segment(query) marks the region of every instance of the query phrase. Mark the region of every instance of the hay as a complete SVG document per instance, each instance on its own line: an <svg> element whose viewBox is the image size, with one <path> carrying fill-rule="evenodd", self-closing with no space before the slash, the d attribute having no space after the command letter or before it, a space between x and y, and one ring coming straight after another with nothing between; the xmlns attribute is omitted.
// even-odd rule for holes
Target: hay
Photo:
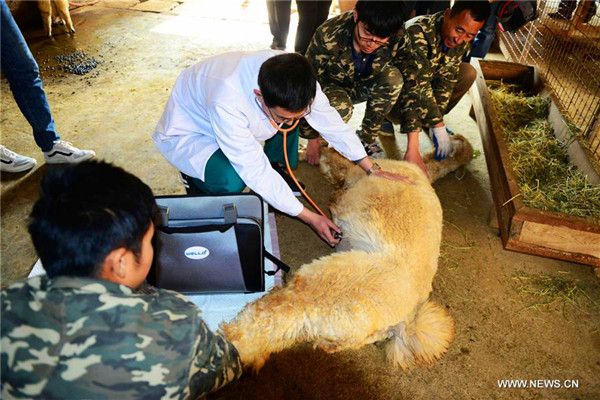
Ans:
<svg viewBox="0 0 600 400"><path fill-rule="evenodd" d="M562 305L564 312L569 305L583 312L587 312L587 309L592 308L597 309L599 305L589 295L586 288L581 285L578 280L563 277L546 275L542 274L538 275L529 274L518 270L512 277L512 286L515 291L521 295L525 295L535 300L523 309L549 310L551 305ZM558 271L566 276L569 272Z"/></svg>
<svg viewBox="0 0 600 400"><path fill-rule="evenodd" d="M550 99L539 96L526 96L518 91L515 85L506 85L497 81L489 81L490 94L499 118L514 173L521 192L524 204L528 207L562 213L588 219L593 222L600 223L600 186L591 185L585 176L580 173L569 163L566 146L555 137L552 126L547 120Z"/></svg>

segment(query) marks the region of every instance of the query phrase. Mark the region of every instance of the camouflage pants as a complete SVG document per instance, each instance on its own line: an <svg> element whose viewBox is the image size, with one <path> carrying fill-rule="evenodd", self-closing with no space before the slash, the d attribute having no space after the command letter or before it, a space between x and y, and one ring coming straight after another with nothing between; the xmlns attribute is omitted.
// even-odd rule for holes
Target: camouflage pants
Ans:
<svg viewBox="0 0 600 400"><path fill-rule="evenodd" d="M459 70L456 83L451 93L444 93L440 95L439 101L448 102L443 112L444 115L449 113L457 104L470 88L475 80L477 75L476 70L468 63L462 62L459 66ZM388 116L389 120L400 125L402 118L402 113L406 108L412 105L401 96L391 110ZM423 104L416 108L423 127L427 128L439 122L436 118L436 115L431 108L430 110ZM409 133L402 129L401 127L402 133ZM436 84L434 79L433 85Z"/></svg>
<svg viewBox="0 0 600 400"><path fill-rule="evenodd" d="M352 87L348 88L331 85L323 85L322 89L328 98L331 105L338 111L344 122L348 122L352 116L354 104L366 101L367 103L359 137L367 143L372 143L377 136L384 118L390 111L399 96L403 82L401 73L396 67L389 65L382 69L379 74ZM301 127L301 136L308 139L317 138L318 134L303 119Z"/></svg>

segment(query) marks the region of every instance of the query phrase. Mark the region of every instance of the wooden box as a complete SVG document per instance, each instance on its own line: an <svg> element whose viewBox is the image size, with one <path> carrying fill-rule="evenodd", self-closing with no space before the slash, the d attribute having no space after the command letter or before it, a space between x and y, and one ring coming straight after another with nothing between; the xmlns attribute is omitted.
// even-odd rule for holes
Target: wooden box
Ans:
<svg viewBox="0 0 600 400"><path fill-rule="evenodd" d="M476 68L478 76L471 90L474 111L482 139L490 180L492 193L503 245L505 249L575 262L600 267L600 224L596 224L588 220L560 213L540 210L527 207L523 203L504 140L496 111L493 104L485 80L502 80L506 83L519 84L526 93L551 96L551 107L549 120L559 138L567 131L566 125L554 100L534 68L519 64L497 61L488 61L473 59L471 64ZM568 151L571 160L577 160L578 168L588 174L592 183L598 183L598 175L591 166L583 148L575 141Z"/></svg>

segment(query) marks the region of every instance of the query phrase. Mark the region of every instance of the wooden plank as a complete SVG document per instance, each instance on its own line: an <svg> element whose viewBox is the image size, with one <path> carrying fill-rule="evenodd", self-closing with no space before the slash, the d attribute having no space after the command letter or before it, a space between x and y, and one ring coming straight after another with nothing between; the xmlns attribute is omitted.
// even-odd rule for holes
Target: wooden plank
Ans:
<svg viewBox="0 0 600 400"><path fill-rule="evenodd" d="M572 229L589 232L600 233L600 225L589 220L575 216L562 213L537 209L528 207L524 207L518 211L518 217L525 220L547 225L558 226L563 226Z"/></svg>
<svg viewBox="0 0 600 400"><path fill-rule="evenodd" d="M532 85L534 81L534 69L531 67L510 62L500 61L479 61L478 64L482 73L486 80L501 80L506 83L516 84L522 87L526 92L532 92L534 88Z"/></svg>
<svg viewBox="0 0 600 400"><path fill-rule="evenodd" d="M600 259L600 234L581 231L564 227L547 225L528 221L524 221L519 239L523 242L537 245L543 247L555 249L571 253L590 255Z"/></svg>
<svg viewBox="0 0 600 400"><path fill-rule="evenodd" d="M493 156L496 166L494 169L499 169L503 170L502 189L505 195L501 205L503 206L511 204L516 211L524 207L520 194L520 191L511 164L509 154L504 141L499 119L492 101L486 82L489 77L483 69L486 68L489 74L490 67L502 69L500 75L507 76L514 76L515 71L528 74L532 80L533 78L532 68L505 62L492 62L484 61L480 62L473 58L472 63L475 67L478 75L476 81L477 86L481 100L481 105L483 109L482 117L488 122L484 125L487 130L486 132L479 131L482 134L486 134L490 142L490 148L493 152ZM493 179L491 175L490 170L490 178ZM498 76L497 72L494 76Z"/></svg>
<svg viewBox="0 0 600 400"><path fill-rule="evenodd" d="M600 267L600 258L587 254L565 251L561 249L546 247L547 243L540 244L536 243L530 243L522 240L521 233L524 225L532 223L527 219L521 221L519 213L512 220L510 237L504 248L508 250L567 261L590 265L596 267ZM545 223L540 225L546 227ZM594 243L592 236L592 246Z"/></svg>
<svg viewBox="0 0 600 400"><path fill-rule="evenodd" d="M597 271L600 270L600 259L592 256L575 253L570 253L559 250L541 247L534 244L527 243L517 240L509 240L505 248L507 250L523 253L572 262L589 265L595 267Z"/></svg>
<svg viewBox="0 0 600 400"><path fill-rule="evenodd" d="M585 219L560 213L540 210L526 207L523 203L507 149L503 137L497 113L491 99L486 80L501 80L519 85L532 95L539 94L549 95L544 83L534 68L512 63L472 59L471 63L476 69L478 76L470 92L473 102L473 108L481 135L490 179L491 188L504 249L587 264L600 267L600 225ZM553 114L552 123L556 125L557 116Z"/></svg>
<svg viewBox="0 0 600 400"><path fill-rule="evenodd" d="M490 119L486 115L486 110L481 93L486 81L481 82L482 77L478 76L476 84L472 86L471 91L474 112L475 112L484 150L486 162L489 173L491 190L503 244L505 246L508 236L512 215L509 210L514 213L514 205L508 208L503 210L501 206L507 198L510 198L508 184L504 181L505 177L504 173L501 167L495 139L491 133L492 128Z"/></svg>

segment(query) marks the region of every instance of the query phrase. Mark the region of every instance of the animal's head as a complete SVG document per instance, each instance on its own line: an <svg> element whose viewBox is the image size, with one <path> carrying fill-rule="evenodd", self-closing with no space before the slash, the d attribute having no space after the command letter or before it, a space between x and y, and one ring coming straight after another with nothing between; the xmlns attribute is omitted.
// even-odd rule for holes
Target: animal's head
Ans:
<svg viewBox="0 0 600 400"><path fill-rule="evenodd" d="M459 167L467 165L473 159L473 148L467 139L463 136L459 134L455 134L450 136L452 147L452 152L448 157L440 161L437 161L434 156L434 150L424 156L423 160L429 171L430 176L430 180L432 183L445 176L449 173L457 170Z"/></svg>

